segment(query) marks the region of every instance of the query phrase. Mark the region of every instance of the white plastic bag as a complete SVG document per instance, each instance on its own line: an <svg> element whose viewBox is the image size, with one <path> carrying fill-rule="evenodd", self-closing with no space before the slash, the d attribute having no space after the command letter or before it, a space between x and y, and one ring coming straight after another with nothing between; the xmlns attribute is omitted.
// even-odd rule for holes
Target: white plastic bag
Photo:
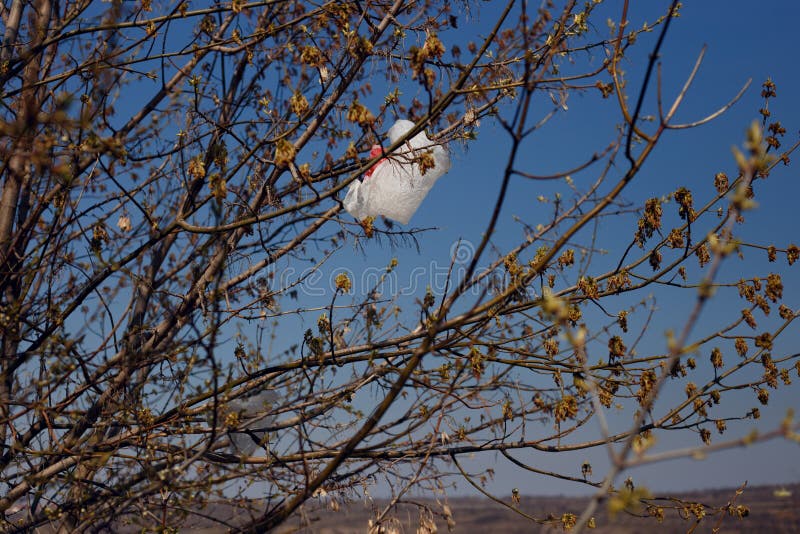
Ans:
<svg viewBox="0 0 800 534"><path fill-rule="evenodd" d="M432 142L424 132L420 132L395 151L379 161L370 170L365 173L363 181L353 181L343 202L346 211L358 219L363 219L369 216L383 216L403 224L407 224L436 181L449 170L450 164L449 156L445 148ZM407 120L399 120L388 130L389 143L394 144L413 128L414 123ZM419 163L414 160L427 152L432 156L434 166L422 174ZM371 152L371 157L381 154L381 147L376 144Z"/></svg>
<svg viewBox="0 0 800 534"><path fill-rule="evenodd" d="M273 391L265 390L252 395L232 400L227 403L224 413L217 420L218 425L222 426L225 415L233 413L237 414L239 423L235 429L229 429L227 432L230 439L230 452L235 455L250 456L255 452L256 448L261 446L265 447L266 431L260 430L273 424L275 417L269 413L277 400L277 396Z"/></svg>

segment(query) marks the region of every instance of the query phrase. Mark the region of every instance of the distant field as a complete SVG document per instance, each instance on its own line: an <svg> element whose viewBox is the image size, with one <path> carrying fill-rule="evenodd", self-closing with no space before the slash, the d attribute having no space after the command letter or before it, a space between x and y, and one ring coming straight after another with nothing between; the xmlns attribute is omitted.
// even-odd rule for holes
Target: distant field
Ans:
<svg viewBox="0 0 800 534"><path fill-rule="evenodd" d="M579 515L587 499L564 497L541 497L520 495L519 510L540 519L551 517L553 524L538 525L488 499L473 497L452 498L438 502L430 500L409 498L414 504L404 504L383 523L385 533L449 532L443 506L448 505L452 518L452 533L501 534L563 532L560 521L565 512ZM747 487L733 505L745 505L749 511L748 516L740 519L729 514L706 510L707 514L698 524L696 516L675 510L676 504L666 500L659 503L664 509L663 522L649 516L646 510L640 510L641 518L626 512L610 516L606 504L602 505L596 516L596 528L591 532L622 534L665 532L711 532L716 528L725 533L742 533L775 534L800 532L800 484L784 486L767 486ZM312 499L307 507L280 528L279 533L339 534L368 532L370 519L374 520L386 504L383 500L358 501L339 505L337 512L333 510L331 504ZM235 525L244 523L251 513L245 507L258 511L264 509L264 502L249 501L238 505L231 503L219 503L205 507L201 512L206 518L195 517L184 524L180 531L202 534L235 532ZM152 507L152 515L139 513L123 517L115 524L107 526L109 532L152 532L160 526L155 519L165 517L162 507ZM701 492L686 492L683 498L719 507L726 506L735 496L735 487ZM175 526L178 522L173 510L166 513L168 526ZM425 523L430 530L417 530ZM421 505L430 512L420 513ZM24 510L15 513L19 518ZM39 529L43 533L53 530Z"/></svg>
<svg viewBox="0 0 800 534"><path fill-rule="evenodd" d="M677 510L668 508L674 504L667 500L661 504L664 509L664 518L660 524L654 517L637 517L627 513L620 513L610 517L604 504L596 516L597 528L591 532L622 534L657 532L686 532L695 527L694 532L710 532L717 527L724 533L800 533L800 484L783 487L748 487L734 504L747 506L750 514L741 520L725 513L707 515L695 528L696 518L693 514L687 520ZM564 532L559 522L564 513L580 514L587 499L563 497L538 497L521 495L520 510L538 518L547 518L549 514L558 521L558 525L537 525L496 503L483 498L457 498L448 500L455 524L453 533L497 533ZM314 522L304 528L297 519L280 532L290 531L320 534L341 534L367 531L369 519L375 517L374 510L380 510L380 502L369 504L355 503L336 512L319 512L306 517ZM396 528L395 532L415 533L420 525L420 514L417 507L407 506L394 515L399 521L385 525ZM684 494L687 499L723 507L735 497L735 488ZM447 524L444 517L433 515L439 532L448 532ZM419 501L428 505L434 514L441 514L442 507L435 502Z"/></svg>

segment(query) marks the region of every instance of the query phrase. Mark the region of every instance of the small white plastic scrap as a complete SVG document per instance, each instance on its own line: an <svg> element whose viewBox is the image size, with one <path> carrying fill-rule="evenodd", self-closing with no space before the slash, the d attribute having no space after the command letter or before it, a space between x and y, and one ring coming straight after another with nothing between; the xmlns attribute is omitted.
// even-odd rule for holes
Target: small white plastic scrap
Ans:
<svg viewBox="0 0 800 534"><path fill-rule="evenodd" d="M370 170L365 173L363 181L353 181L343 202L345 209L357 219L363 219L369 216L383 216L403 224L407 224L437 180L449 170L450 160L446 149L430 140L424 132L420 132L395 151L378 161ZM414 123L407 120L399 120L388 130L388 137L391 144L395 143L414 127ZM425 153L431 154L433 166L423 174L420 169L419 160ZM370 153L373 158L381 153L381 146L375 145Z"/></svg>
<svg viewBox="0 0 800 534"><path fill-rule="evenodd" d="M260 430L273 424L275 417L269 413L277 401L277 394L269 390L264 390L253 395L235 399L227 403L225 413L237 413L239 421L237 428L228 430L228 435L230 439L230 452L235 455L250 456L254 453L257 447L264 445L266 435L266 431ZM218 424L223 421L218 417Z"/></svg>

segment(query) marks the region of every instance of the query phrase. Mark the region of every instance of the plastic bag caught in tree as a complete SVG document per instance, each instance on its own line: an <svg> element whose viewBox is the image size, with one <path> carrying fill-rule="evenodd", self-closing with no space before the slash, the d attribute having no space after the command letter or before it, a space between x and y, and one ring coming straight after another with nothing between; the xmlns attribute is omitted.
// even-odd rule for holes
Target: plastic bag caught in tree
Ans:
<svg viewBox="0 0 800 534"><path fill-rule="evenodd" d="M420 132L395 151L379 161L364 174L363 181L353 181L343 202L346 211L358 219L363 219L369 216L383 216L403 224L407 224L437 180L449 170L450 164L449 156L445 148L432 142L424 132ZM389 144L394 144L413 128L414 123L407 120L399 120L388 130ZM382 148L378 145L374 145L369 156L374 157L382 153Z"/></svg>
<svg viewBox="0 0 800 534"><path fill-rule="evenodd" d="M224 425L226 415L235 415L236 424L234 428L230 428L226 431L230 439L230 452L235 455L250 456L255 452L256 448L265 445L267 434L263 429L270 426L275 421L275 416L269 413L277 401L277 396L273 391L265 390L252 395L235 399L227 403L223 416L217 418L218 425Z"/></svg>

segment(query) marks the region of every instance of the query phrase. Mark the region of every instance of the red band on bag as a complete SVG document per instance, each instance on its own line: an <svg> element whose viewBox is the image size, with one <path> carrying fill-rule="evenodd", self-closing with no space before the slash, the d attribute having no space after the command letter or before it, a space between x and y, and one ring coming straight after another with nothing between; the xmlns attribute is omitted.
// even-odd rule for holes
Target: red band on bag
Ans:
<svg viewBox="0 0 800 534"><path fill-rule="evenodd" d="M370 150L369 157L371 159L381 155L384 151L380 145L373 145ZM385 157L377 162L367 170L364 174L364 179L369 178L377 168L380 165L385 161Z"/></svg>

